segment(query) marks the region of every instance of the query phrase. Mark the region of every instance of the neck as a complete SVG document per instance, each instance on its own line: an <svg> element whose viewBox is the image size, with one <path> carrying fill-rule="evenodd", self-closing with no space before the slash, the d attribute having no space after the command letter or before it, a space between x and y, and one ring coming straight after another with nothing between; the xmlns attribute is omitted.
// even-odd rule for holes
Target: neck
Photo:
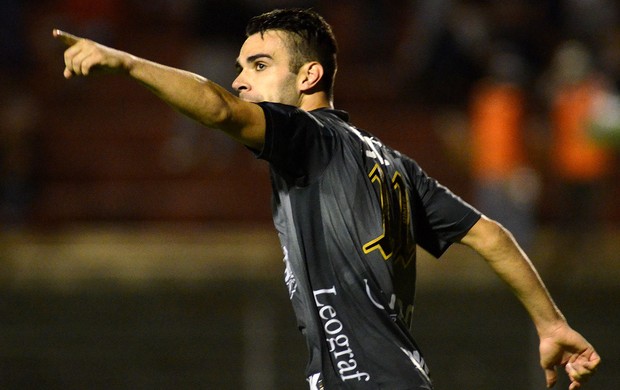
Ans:
<svg viewBox="0 0 620 390"><path fill-rule="evenodd" d="M298 107L306 111L310 111L322 108L334 108L333 103L328 97L324 91L320 91L309 94L303 94L300 99L300 103Z"/></svg>

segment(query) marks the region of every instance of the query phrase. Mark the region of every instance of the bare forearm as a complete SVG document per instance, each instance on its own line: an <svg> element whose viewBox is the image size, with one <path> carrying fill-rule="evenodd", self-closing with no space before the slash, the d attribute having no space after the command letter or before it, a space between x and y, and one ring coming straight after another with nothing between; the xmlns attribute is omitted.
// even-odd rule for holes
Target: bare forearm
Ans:
<svg viewBox="0 0 620 390"><path fill-rule="evenodd" d="M550 332L561 323L566 321L553 301L538 273L526 255L518 245L510 233L496 223L483 217L461 241L477 251L487 262L493 270L511 289L529 313L539 333L544 334Z"/></svg>
<svg viewBox="0 0 620 390"><path fill-rule="evenodd" d="M534 267L515 241L511 234L498 224L483 217L464 238L462 242L469 245L480 253L496 273L509 285L528 311L537 329L540 340L539 349L541 366L544 370L548 389L557 382L557 366L564 366L571 382L569 389L576 390L594 374L601 358L590 343L580 334L571 328L562 314L556 306Z"/></svg>
<svg viewBox="0 0 620 390"><path fill-rule="evenodd" d="M264 121L261 109L254 104L242 101L219 85L203 77L193 73L159 64L148 60L130 56L128 70L129 76L144 85L160 98L185 115L209 127L222 130L238 141L253 148L260 149L264 140Z"/></svg>
<svg viewBox="0 0 620 390"><path fill-rule="evenodd" d="M230 136L240 142L253 148L260 149L264 140L264 126L262 110L254 104L243 101L235 96L219 85L197 74L163 65L134 56L128 55L128 63L127 68L129 76L144 85L161 99L183 114L203 124L208 127L222 130Z"/></svg>
<svg viewBox="0 0 620 390"><path fill-rule="evenodd" d="M129 76L145 86L163 100L182 113L210 127L220 128L230 116L231 107L234 97L220 86L197 74L159 64L148 60L128 55L127 66Z"/></svg>
<svg viewBox="0 0 620 390"><path fill-rule="evenodd" d="M53 30L54 36L68 46L64 54L65 65L64 76L68 78L75 76L87 76L96 70L115 73L125 73L151 90L159 97L177 110L209 127L218 128L245 145L260 149L264 141L265 121L261 108L255 104L243 101L215 83L193 73L163 65L134 56L128 53L104 46L90 40L81 38L59 30Z"/></svg>

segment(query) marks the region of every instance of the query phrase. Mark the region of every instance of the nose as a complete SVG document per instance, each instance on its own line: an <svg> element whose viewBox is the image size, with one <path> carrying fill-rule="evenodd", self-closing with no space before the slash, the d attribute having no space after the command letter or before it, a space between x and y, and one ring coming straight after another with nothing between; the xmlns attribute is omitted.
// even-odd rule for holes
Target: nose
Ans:
<svg viewBox="0 0 620 390"><path fill-rule="evenodd" d="M249 89L249 86L242 76L241 72L235 79L232 84L232 88L236 91L239 92L244 91Z"/></svg>

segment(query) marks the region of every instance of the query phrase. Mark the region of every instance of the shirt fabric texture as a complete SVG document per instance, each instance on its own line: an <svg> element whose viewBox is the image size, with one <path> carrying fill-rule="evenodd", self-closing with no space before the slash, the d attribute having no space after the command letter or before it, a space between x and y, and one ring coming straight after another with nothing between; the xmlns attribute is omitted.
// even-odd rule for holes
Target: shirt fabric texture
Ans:
<svg viewBox="0 0 620 390"><path fill-rule="evenodd" d="M284 252L285 280L300 330L305 338L309 355L306 373L311 389L432 389L428 368L411 334L411 328L416 276L416 244L437 257L467 232L481 216L477 211L429 176L412 159L382 144L378 139L348 123L348 114L339 110L321 109L308 112L294 107L275 103L260 103L267 119L264 149L255 154L270 163L273 192L273 219Z"/></svg>

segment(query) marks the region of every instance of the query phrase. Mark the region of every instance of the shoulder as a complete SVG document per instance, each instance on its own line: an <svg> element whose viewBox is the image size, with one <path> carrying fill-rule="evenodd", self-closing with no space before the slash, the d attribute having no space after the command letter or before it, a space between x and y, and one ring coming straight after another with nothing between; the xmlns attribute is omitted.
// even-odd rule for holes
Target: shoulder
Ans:
<svg viewBox="0 0 620 390"><path fill-rule="evenodd" d="M273 142L277 140L282 140L289 149L294 147L295 144L300 143L306 147L320 139L331 139L340 138L347 133L350 126L347 122L348 116L344 112L331 109L319 109L311 111L307 111L294 106L277 103L264 102L259 104L264 111L266 122L266 138L268 142Z"/></svg>
<svg viewBox="0 0 620 390"><path fill-rule="evenodd" d="M339 126L347 125L348 120L348 114L344 111L327 108L323 108L310 111L304 110L298 107L279 103L267 102L257 103L263 110L268 121L273 120L279 121L283 120L304 122L305 121L321 125L329 124Z"/></svg>
<svg viewBox="0 0 620 390"><path fill-rule="evenodd" d="M296 119L303 120L304 118L309 119L314 118L310 113L298 107L290 105L280 103L266 102L257 103L263 110L267 119Z"/></svg>

